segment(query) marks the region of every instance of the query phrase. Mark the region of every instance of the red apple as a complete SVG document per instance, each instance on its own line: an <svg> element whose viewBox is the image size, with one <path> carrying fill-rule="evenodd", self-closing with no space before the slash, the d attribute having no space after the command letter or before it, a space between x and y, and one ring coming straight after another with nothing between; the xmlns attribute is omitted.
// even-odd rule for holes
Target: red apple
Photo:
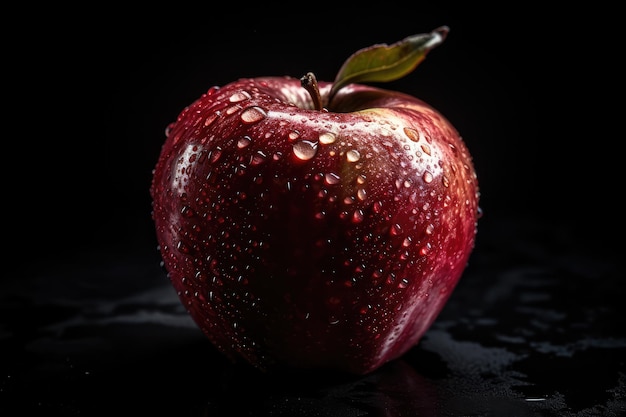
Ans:
<svg viewBox="0 0 626 417"><path fill-rule="evenodd" d="M242 360L262 370L281 369L327 369L363 375L400 356L416 344L437 317L463 273L473 249L480 210L477 177L470 154L459 133L441 113L423 101L405 93L369 86L365 82L394 80L412 71L431 49L445 39L449 28L443 27L432 32L409 37L390 46L381 44L359 50L345 62L334 82L317 82L313 73L299 79L288 77L262 77L238 80L221 87L213 87L183 111L167 129L165 142L152 177L153 218L165 270L193 320L219 350L234 361Z"/></svg>

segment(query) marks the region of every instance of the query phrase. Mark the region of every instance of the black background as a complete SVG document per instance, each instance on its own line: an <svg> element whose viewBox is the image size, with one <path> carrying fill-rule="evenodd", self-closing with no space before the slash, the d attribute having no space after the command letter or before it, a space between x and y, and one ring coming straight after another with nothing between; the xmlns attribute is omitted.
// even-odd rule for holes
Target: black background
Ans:
<svg viewBox="0 0 626 417"><path fill-rule="evenodd" d="M623 140L620 61L621 42L614 9L544 9L543 5L444 6L387 2L375 6L296 3L280 6L268 3L194 6L182 3L134 10L104 4L81 8L43 6L6 15L5 22L15 21L15 29L3 29L5 85L3 190L5 239L3 284L27 300L32 290L38 304L46 306L46 295L63 293L78 300L98 287L114 294L114 285L138 291L145 285L167 280L158 265L149 194L151 174L165 136L165 128L179 112L213 85L222 85L239 78L266 75L300 75L313 70L319 79L331 80L345 59L356 50L377 43L389 43L445 25L451 29L445 42L432 51L412 74L384 86L413 94L435 106L458 128L473 155L481 187L481 217L474 267L469 276L513 261L508 258L489 258L500 249L508 253L524 244L526 256L548 259L588 255L615 272L606 281L585 283L594 297L593 305L620 312L624 290L621 268L623 249L623 182L621 147ZM22 308L31 304L5 297L3 339L10 353L19 355L21 342L46 320L35 317L50 310ZM460 302L479 302L492 281L486 280L460 295L445 317L454 317ZM28 383L11 385L10 378L20 378L19 366L2 375L5 394L28 389ZM622 320L611 314L604 324L611 334L624 337ZM51 402L60 415L79 415L82 404L79 400L57 407ZM21 404L36 410L43 395L21 394ZM81 280L45 279L49 276L79 276L78 270L90 275L89 288ZM202 363L201 350L194 350L186 363ZM568 308L584 302L569 298L558 306ZM158 347L151 346L151 356L162 362ZM577 288L573 295L584 298L587 288ZM555 286L553 294L573 289ZM122 371L110 382L124 380ZM109 381L101 380L97 387L109 386ZM192 369L183 377L194 379ZM170 383L165 376L159 386Z"/></svg>

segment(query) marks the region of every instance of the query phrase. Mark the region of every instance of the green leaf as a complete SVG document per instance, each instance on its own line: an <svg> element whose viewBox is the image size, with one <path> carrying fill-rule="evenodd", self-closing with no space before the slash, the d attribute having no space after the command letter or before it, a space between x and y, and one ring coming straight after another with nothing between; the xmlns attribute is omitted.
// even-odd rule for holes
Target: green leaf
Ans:
<svg viewBox="0 0 626 417"><path fill-rule="evenodd" d="M358 50L347 59L338 72L330 92L329 102L338 90L350 83L387 82L401 78L414 70L425 58L427 53L444 41L449 31L448 26L442 26L429 33L413 35L390 45L384 44L378 44Z"/></svg>

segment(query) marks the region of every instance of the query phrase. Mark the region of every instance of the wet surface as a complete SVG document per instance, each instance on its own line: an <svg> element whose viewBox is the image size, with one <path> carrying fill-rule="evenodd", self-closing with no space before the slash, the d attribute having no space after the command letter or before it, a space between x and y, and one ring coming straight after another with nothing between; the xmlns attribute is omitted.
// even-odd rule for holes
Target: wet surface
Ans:
<svg viewBox="0 0 626 417"><path fill-rule="evenodd" d="M232 365L216 352L187 316L161 269L156 253L118 249L96 254L78 265L60 265L0 285L0 415L93 416L135 412L150 415L219 416L501 416L621 416L626 412L626 295L616 257L599 248L592 250L569 239L569 235L520 222L503 220L484 227L468 269L441 315L419 344L404 357L367 376L296 374L262 375L251 369Z"/></svg>

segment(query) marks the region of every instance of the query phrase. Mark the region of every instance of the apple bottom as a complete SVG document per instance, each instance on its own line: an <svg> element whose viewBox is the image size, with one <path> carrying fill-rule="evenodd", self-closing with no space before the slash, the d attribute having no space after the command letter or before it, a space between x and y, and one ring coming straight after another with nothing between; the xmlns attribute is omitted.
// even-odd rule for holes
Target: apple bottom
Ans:
<svg viewBox="0 0 626 417"><path fill-rule="evenodd" d="M388 362L401 356L415 345L431 325L445 304L459 276L447 268L440 268L436 273L422 280L416 280L403 289L404 283L388 283L388 277L379 285L355 297L355 284L349 284L345 281L335 282L312 274L301 278L289 274L289 268L283 276L261 271L254 276L265 279L249 279L242 292L242 283L219 274L221 278L212 278L217 284L206 291L188 280L173 278L172 282L194 321L216 347L234 362L247 362L264 372L289 369L329 370L359 374L367 374ZM278 293L275 288L284 288Z"/></svg>

